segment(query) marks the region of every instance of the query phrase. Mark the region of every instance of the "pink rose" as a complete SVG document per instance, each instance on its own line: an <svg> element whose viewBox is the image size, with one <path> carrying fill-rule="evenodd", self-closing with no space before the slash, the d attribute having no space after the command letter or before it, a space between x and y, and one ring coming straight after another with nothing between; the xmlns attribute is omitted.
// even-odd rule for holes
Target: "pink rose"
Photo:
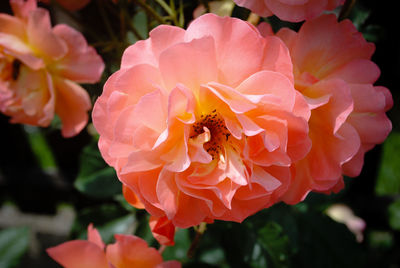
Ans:
<svg viewBox="0 0 400 268"><path fill-rule="evenodd" d="M138 42L126 49L122 59L121 69L112 75L105 84L103 93L96 102L92 115L94 124L100 135L99 148L106 162L115 168L118 175L133 203L142 204L151 215L160 218L165 216L177 227L185 228L216 219L234 221L241 221L250 215L275 203L286 190L289 184L291 174L290 165L305 156L310 148L307 121L310 111L303 97L294 90L292 65L286 46L276 37L263 38L255 27L243 21L228 17L222 18L212 14L206 14L193 21L186 31L177 27L162 25L151 31L149 39Z"/></svg>
<svg viewBox="0 0 400 268"><path fill-rule="evenodd" d="M299 22L304 20L308 20L316 17L326 10L332 10L338 6L344 3L344 0L233 0L237 5L248 8L253 12L261 16L266 17L270 16L275 15L282 20L293 22Z"/></svg>
<svg viewBox="0 0 400 268"><path fill-rule="evenodd" d="M312 148L308 156L295 164L296 175L284 199L287 203L295 203L301 201L309 191L313 190L322 192L339 191L343 186L342 174L349 176L358 176L362 168L364 154L378 144L383 142L391 130L391 123L385 113L392 106L393 101L389 90L383 87L373 85L380 75L380 70L370 59L375 49L374 44L366 42L362 35L348 19L338 23L334 15L325 15L304 23L298 33L286 28L280 30L277 34L289 47L294 67L295 87L306 99L311 110L311 116L309 120L309 135L312 141Z"/></svg>
<svg viewBox="0 0 400 268"><path fill-rule="evenodd" d="M103 242L97 230L90 224L88 227L88 240L77 240L69 241L54 247L47 249L47 253L59 264L66 268L78 268L82 267L89 268L117 268L130 267L153 268L180 268L181 264L176 261L171 261L163 262L162 256L156 249L148 247L147 242L138 237L130 235L115 235L116 243L106 246Z"/></svg>
<svg viewBox="0 0 400 268"><path fill-rule="evenodd" d="M37 8L35 0L10 0L15 16L0 13L0 111L9 116L12 123L21 123L41 126L45 127L49 125L55 113L62 119L62 136L67 137L73 136L81 131L88 121L87 111L91 108L90 98L85 90L76 83L94 83L99 80L104 68L103 61L92 47L88 46L86 41L80 33L66 25L58 25L53 28L51 27L49 13L45 9Z"/></svg>

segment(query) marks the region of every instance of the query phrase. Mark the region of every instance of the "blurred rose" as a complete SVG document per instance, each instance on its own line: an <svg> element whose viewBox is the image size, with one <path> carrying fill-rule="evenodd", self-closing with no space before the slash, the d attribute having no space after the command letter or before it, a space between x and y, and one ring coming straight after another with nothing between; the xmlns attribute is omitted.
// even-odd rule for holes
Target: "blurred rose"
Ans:
<svg viewBox="0 0 400 268"><path fill-rule="evenodd" d="M310 112L301 94L297 94L293 86L293 72L289 54L284 44L276 37L263 38L254 26L243 21L229 17L221 18L213 14L206 14L193 21L186 31L180 28L169 26L159 26L150 33L150 38L136 43L128 48L123 55L121 69L110 77L105 85L103 93L96 102L92 116L94 124L100 135L99 148L106 162L114 167L125 188L125 194L133 199L132 203L142 204L154 216L159 218L165 216L177 227L185 228L215 219L241 221L250 215L273 204L288 187L291 163L304 157L310 148L307 120Z"/></svg>
<svg viewBox="0 0 400 268"><path fill-rule="evenodd" d="M332 10L338 6L344 3L344 0L234 0L237 5L248 8L253 12L261 16L266 17L270 16L275 15L282 20L293 22L299 22L304 20L308 20L316 17L326 10Z"/></svg>
<svg viewBox="0 0 400 268"><path fill-rule="evenodd" d="M362 36L348 19L339 23L334 15L324 15L314 20L305 22L298 33L286 28L280 30L277 34L289 47L294 67L295 85L296 89L303 94L308 103L311 110L311 116L309 122L309 135L312 141L312 148L307 157L296 163L296 174L289 190L285 195L284 200L289 203L296 203L302 200L310 190L325 192L338 191L343 187L342 173L348 176L357 176L361 172L365 152L371 149L377 144L383 142L391 130L391 123L385 113L393 104L391 95L387 88L373 85L380 75L379 68L370 60L375 48L374 44L366 42Z"/></svg>
<svg viewBox="0 0 400 268"><path fill-rule="evenodd" d="M97 230L90 224L88 227L88 240L77 240L69 241L54 247L47 249L47 253L59 264L66 268L120 268L129 267L152 268L180 268L181 264L176 261L163 262L162 256L156 249L148 247L147 242L138 237L130 235L115 235L116 243L106 246L103 242Z"/></svg>
<svg viewBox="0 0 400 268"><path fill-rule="evenodd" d="M361 218L354 215L353 211L347 206L343 204L335 204L331 206L326 210L327 215L331 217L334 220L341 223L345 224L350 231L355 235L358 242L362 242L363 238L363 232L366 226L366 225L365 221Z"/></svg>
<svg viewBox="0 0 400 268"><path fill-rule="evenodd" d="M10 122L42 126L48 126L56 113L62 120L62 136L67 137L73 136L81 131L88 121L87 111L91 108L91 103L87 92L76 83L94 83L99 80L104 68L103 61L93 48L88 46L86 41L80 33L66 25L58 25L53 28L51 27L49 13L45 9L37 8L35 0L10 0L11 6L15 16L0 13L0 111L11 117Z"/></svg>
<svg viewBox="0 0 400 268"><path fill-rule="evenodd" d="M79 10L83 8L88 4L89 4L91 0L56 0L60 6L61 5L64 8L71 11L75 11ZM38 0L41 2L45 2L43 3L50 4L51 2L51 0Z"/></svg>

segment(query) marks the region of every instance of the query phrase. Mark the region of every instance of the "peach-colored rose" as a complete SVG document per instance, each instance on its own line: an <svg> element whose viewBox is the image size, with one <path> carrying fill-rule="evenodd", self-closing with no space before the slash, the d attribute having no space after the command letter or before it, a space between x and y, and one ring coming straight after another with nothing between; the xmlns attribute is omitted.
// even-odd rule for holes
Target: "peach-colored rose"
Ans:
<svg viewBox="0 0 400 268"><path fill-rule="evenodd" d="M56 113L62 120L62 135L67 138L79 133L88 121L87 111L91 108L91 103L87 92L76 83L93 83L98 81L104 68L102 60L93 48L87 45L86 41L80 33L66 25L58 25L53 28L51 27L49 13L45 9L37 8L35 0L10 0L15 16L0 13L0 111L9 116L12 123L21 123L42 126L48 126Z"/></svg>
<svg viewBox="0 0 400 268"><path fill-rule="evenodd" d="M338 23L334 15L324 15L316 19L304 23L298 33L286 28L280 30L277 34L289 47L294 67L295 88L303 94L308 103L311 110L311 116L309 122L309 135L312 141L312 148L307 157L295 164L296 174L288 192L284 195L284 200L289 203L295 203L301 201L309 191L313 190L322 192L339 191L343 186L342 174L349 176L357 176L361 171L365 152L371 149L377 144L383 142L391 130L391 123L385 113L392 106L393 102L390 92L386 88L373 85L380 75L380 69L370 60L375 48L374 44L366 42L362 35L348 19Z"/></svg>
<svg viewBox="0 0 400 268"><path fill-rule="evenodd" d="M58 4L62 6L64 8L71 11L75 11L79 10L83 8L90 3L91 0L57 0ZM50 4L51 0L40 0L38 1L43 2L47 4Z"/></svg>
<svg viewBox="0 0 400 268"><path fill-rule="evenodd" d="M307 120L310 112L304 98L294 90L292 65L286 46L276 37L263 38L255 27L243 21L228 17L221 18L213 14L206 14L193 21L186 31L180 28L162 25L150 32L150 38L136 43L127 49L122 58L121 69L112 75L105 84L103 93L97 100L92 114L94 124L100 135L99 148L106 162L115 168L119 178L129 190L125 190L133 199L133 203L140 203L155 217L167 216L175 226L184 228L217 219L233 221L240 221L259 210L270 206L286 191L290 177L290 166L292 162L303 158L310 148Z"/></svg>
<svg viewBox="0 0 400 268"><path fill-rule="evenodd" d="M233 0L237 5L248 8L253 12L261 16L266 17L270 16L275 15L282 20L293 22L299 22L304 20L308 20L316 17L326 10L332 10L338 6L344 3L344 0Z"/></svg>
<svg viewBox="0 0 400 268"><path fill-rule="evenodd" d="M69 241L54 247L46 249L49 256L65 268L120 268L129 267L152 268L180 268L181 264L176 261L171 261L163 262L162 256L156 249L148 247L147 242L137 236L129 235L115 235L116 243L106 246L103 242L97 230L90 224L88 227L88 240L77 240Z"/></svg>

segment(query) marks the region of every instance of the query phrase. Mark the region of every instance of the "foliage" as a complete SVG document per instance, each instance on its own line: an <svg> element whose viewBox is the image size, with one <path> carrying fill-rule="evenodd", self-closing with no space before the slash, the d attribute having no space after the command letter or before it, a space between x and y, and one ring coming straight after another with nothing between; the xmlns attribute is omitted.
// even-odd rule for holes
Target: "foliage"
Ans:
<svg viewBox="0 0 400 268"><path fill-rule="evenodd" d="M29 229L25 227L15 227L11 228L8 228L0 231L0 267L7 268L16 267L18 263L20 257L27 251L29 242Z"/></svg>

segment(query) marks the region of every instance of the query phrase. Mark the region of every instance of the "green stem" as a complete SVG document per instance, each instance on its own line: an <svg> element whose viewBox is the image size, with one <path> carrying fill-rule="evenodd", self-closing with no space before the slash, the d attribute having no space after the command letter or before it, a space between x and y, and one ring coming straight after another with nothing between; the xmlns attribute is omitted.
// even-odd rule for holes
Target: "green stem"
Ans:
<svg viewBox="0 0 400 268"><path fill-rule="evenodd" d="M118 40L114 33L113 29L112 28L106 12L104 8L103 1L104 0L98 0L100 1L96 1L100 15L102 18L105 25L107 31L111 38L115 41L117 41Z"/></svg>
<svg viewBox="0 0 400 268"><path fill-rule="evenodd" d="M161 255L162 254L166 248L166 245L161 245L158 251Z"/></svg>
<svg viewBox="0 0 400 268"><path fill-rule="evenodd" d="M174 16L175 14L175 13L167 3L164 2L166 1L160 0L155 0L170 16Z"/></svg>
<svg viewBox="0 0 400 268"><path fill-rule="evenodd" d="M345 19L349 16L352 9L356 2L356 0L346 0L340 12L338 20L341 21Z"/></svg>
<svg viewBox="0 0 400 268"><path fill-rule="evenodd" d="M126 25L131 32L132 30L132 32L139 40L143 40L144 38L138 31L131 22L130 20L129 22L129 15L124 7L121 11L123 13L121 14L127 21Z"/></svg>
<svg viewBox="0 0 400 268"><path fill-rule="evenodd" d="M208 225L204 222L202 222L199 226L194 228L196 232L196 235L192 242L190 247L187 253L188 258L193 258L194 255L199 243L202 236L206 230L206 225Z"/></svg>
<svg viewBox="0 0 400 268"><path fill-rule="evenodd" d="M84 31L91 36L91 38L95 39L96 40L101 40L100 36L94 31L89 27L85 27L85 26L81 21L79 17L74 13L70 11L65 9L59 5L57 1L53 1L52 4L52 6L54 6L70 18L75 23L76 23L79 28L80 31Z"/></svg>
<svg viewBox="0 0 400 268"><path fill-rule="evenodd" d="M179 15L179 26L183 28L184 26L185 21L184 20L183 2L183 0L180 0Z"/></svg>

